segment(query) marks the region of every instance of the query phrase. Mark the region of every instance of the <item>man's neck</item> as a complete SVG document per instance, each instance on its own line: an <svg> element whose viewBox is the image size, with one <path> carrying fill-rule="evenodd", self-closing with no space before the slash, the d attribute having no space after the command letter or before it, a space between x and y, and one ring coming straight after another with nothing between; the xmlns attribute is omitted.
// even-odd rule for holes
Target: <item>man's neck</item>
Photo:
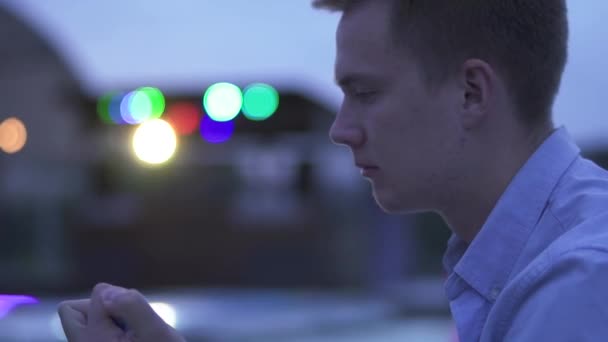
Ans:
<svg viewBox="0 0 608 342"><path fill-rule="evenodd" d="M497 144L498 148L484 155L491 156L485 162L481 161L476 166L475 171L463 176L459 183L454 185L454 190L444 208L439 212L450 228L459 238L470 244L484 224L500 198L515 176L531 156L554 130L552 124L539 132L521 139L522 144L518 146L506 144Z"/></svg>

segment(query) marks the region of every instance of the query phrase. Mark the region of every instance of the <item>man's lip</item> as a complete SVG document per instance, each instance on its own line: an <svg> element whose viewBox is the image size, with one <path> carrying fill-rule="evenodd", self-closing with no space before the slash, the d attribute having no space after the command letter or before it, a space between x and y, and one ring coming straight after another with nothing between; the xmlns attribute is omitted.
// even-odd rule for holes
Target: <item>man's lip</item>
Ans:
<svg viewBox="0 0 608 342"><path fill-rule="evenodd" d="M378 167L373 165L356 164L357 167L361 169L378 169Z"/></svg>
<svg viewBox="0 0 608 342"><path fill-rule="evenodd" d="M371 178L379 172L379 168L374 166L362 166L360 169L362 177L363 176L369 178Z"/></svg>

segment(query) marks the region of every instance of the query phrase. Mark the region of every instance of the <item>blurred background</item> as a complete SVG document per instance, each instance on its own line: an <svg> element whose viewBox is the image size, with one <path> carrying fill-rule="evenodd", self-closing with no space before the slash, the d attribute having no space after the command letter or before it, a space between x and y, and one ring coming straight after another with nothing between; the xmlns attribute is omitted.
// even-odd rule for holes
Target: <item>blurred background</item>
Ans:
<svg viewBox="0 0 608 342"><path fill-rule="evenodd" d="M141 289L161 316L191 341L454 341L454 332L442 287L441 258L450 232L438 216L431 214L387 216L373 202L368 183L358 175L348 149L332 146L326 134L342 97L333 82L334 34L339 15L311 9L309 0L142 1L0 0L0 341L64 341L55 309L60 300L86 296L97 281ZM605 36L608 31L608 2L569 0L571 32L569 61L554 112L556 125L565 125L589 158L608 167L608 129L603 100L608 85Z"/></svg>

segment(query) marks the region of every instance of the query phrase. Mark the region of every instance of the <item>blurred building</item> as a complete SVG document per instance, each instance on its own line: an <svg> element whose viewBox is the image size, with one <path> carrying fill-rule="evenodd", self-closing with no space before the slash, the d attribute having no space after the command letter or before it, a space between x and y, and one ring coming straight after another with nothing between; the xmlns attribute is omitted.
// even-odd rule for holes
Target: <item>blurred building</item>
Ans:
<svg viewBox="0 0 608 342"><path fill-rule="evenodd" d="M0 277L0 287L27 282L42 284L59 284L64 270L62 258L63 229L61 212L65 207L66 201L83 193L85 186L85 173L79 163L85 153L88 140L84 138L82 110L78 82L58 53L36 32L22 20L0 7L0 117L0 121L10 117L16 117L23 121L27 129L27 143L21 152L11 155L0 153L0 195L1 211L0 268L5 276Z"/></svg>
<svg viewBox="0 0 608 342"><path fill-rule="evenodd" d="M130 145L133 126L103 124L96 112L98 94L83 93L77 79L54 48L19 18L4 10L0 13L2 64L0 119L16 116L22 119L29 131L26 148L14 155L0 154L0 196L3 238L0 242L0 271L11 276L0 278L0 288L4 291L68 291L86 288L101 280L136 287L189 286L302 287L314 288L373 287L399 280L413 257L401 251L406 244L414 252L412 239L401 233L403 226L413 226L412 218L388 218L379 212L369 195L369 187L359 175L346 151L331 144L326 133L333 116L332 110L301 89L283 84L279 87L280 104L276 113L266 122L252 122L240 116L235 122L235 135L225 144L208 144L197 134L180 139L178 153L171 162L161 167L146 167L135 160ZM167 106L186 103L199 106L203 89L220 80L207 80L197 89L164 88ZM107 90L126 91L141 86L134 84ZM273 80L242 80L237 84L243 89L248 83Z"/></svg>

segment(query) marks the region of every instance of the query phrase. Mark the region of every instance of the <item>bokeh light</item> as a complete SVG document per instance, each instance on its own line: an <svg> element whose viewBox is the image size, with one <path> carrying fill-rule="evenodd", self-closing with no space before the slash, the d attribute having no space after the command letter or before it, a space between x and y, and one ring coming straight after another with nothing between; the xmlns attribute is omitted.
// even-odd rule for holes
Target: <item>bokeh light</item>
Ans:
<svg viewBox="0 0 608 342"><path fill-rule="evenodd" d="M59 316L58 313L53 313L49 322L51 331L52 331L52 335L55 337L56 341L68 341L64 331L62 327L61 321Z"/></svg>
<svg viewBox="0 0 608 342"><path fill-rule="evenodd" d="M249 119L255 121L260 121L265 120L272 116L277 110L279 103L279 95L275 88L267 84L257 83L249 86L245 89L243 97L243 107L242 109L245 116Z"/></svg>
<svg viewBox="0 0 608 342"><path fill-rule="evenodd" d="M30 296L20 295L0 295L0 319L1 319L8 315L11 311L17 307L22 305L37 304L39 301L35 298Z"/></svg>
<svg viewBox="0 0 608 342"><path fill-rule="evenodd" d="M120 115L122 119L122 121L126 122L128 124L136 124L138 123L134 117L133 116L131 112L130 104L131 100L136 93L136 91L132 91L128 93L123 97L122 98L120 104Z"/></svg>
<svg viewBox="0 0 608 342"><path fill-rule="evenodd" d="M204 116L201 123L201 135L203 139L210 143L217 144L225 142L229 140L233 134L235 127L234 121L230 121L220 122L214 120L208 116Z"/></svg>
<svg viewBox="0 0 608 342"><path fill-rule="evenodd" d="M17 118L12 117L3 121L0 125L0 149L7 153L11 154L16 153L22 150L25 145L27 141L27 131L25 126L23 122Z"/></svg>
<svg viewBox="0 0 608 342"><path fill-rule="evenodd" d="M179 102L168 106L165 114L165 118L172 126L178 135L190 135L197 131L200 125L201 117L202 116L201 107L189 102Z"/></svg>
<svg viewBox="0 0 608 342"><path fill-rule="evenodd" d="M98 116L103 123L110 124L114 123L110 115L110 104L112 100L116 93L107 93L102 96L98 99L97 106L97 112Z"/></svg>
<svg viewBox="0 0 608 342"><path fill-rule="evenodd" d="M135 123L141 123L153 117L153 105L152 101L146 92L139 90L133 91L129 98L128 105L129 115Z"/></svg>
<svg viewBox="0 0 608 342"><path fill-rule="evenodd" d="M235 118L241 110L243 103L243 97L240 88L233 84L229 83L216 83L208 88L203 97L203 104L207 115L217 122L226 122Z"/></svg>
<svg viewBox="0 0 608 342"><path fill-rule="evenodd" d="M135 130L132 142L132 146L135 154L139 160L149 164L161 164L167 162L175 153L177 146L177 138L174 130L169 123L161 119L154 119L143 123Z"/></svg>
<svg viewBox="0 0 608 342"><path fill-rule="evenodd" d="M138 124L144 122L152 117L153 107L152 101L146 92L139 90L135 90L126 94L122 99L120 105L120 111L122 120L127 123L132 124Z"/></svg>
<svg viewBox="0 0 608 342"><path fill-rule="evenodd" d="M176 328L177 322L177 314L175 309L170 305L165 303L159 302L151 302L150 305L157 315L162 318L164 322L174 328Z"/></svg>
<svg viewBox="0 0 608 342"><path fill-rule="evenodd" d="M151 110L150 119L156 119L161 118L165 110L166 103L164 94L158 88L152 87L143 87L138 89L138 93L139 92L146 95L149 100L151 106Z"/></svg>
<svg viewBox="0 0 608 342"><path fill-rule="evenodd" d="M118 92L113 94L111 98L108 106L108 110L109 116L113 123L122 125L128 123L122 118L121 105L125 97L129 94L125 92Z"/></svg>
<svg viewBox="0 0 608 342"><path fill-rule="evenodd" d="M104 95L99 98L97 104L97 113L102 122L106 123L125 124L138 124L150 119L155 119L159 118L163 115L165 108L165 98L162 92L158 88L150 87L143 87L129 92L111 92Z"/></svg>

